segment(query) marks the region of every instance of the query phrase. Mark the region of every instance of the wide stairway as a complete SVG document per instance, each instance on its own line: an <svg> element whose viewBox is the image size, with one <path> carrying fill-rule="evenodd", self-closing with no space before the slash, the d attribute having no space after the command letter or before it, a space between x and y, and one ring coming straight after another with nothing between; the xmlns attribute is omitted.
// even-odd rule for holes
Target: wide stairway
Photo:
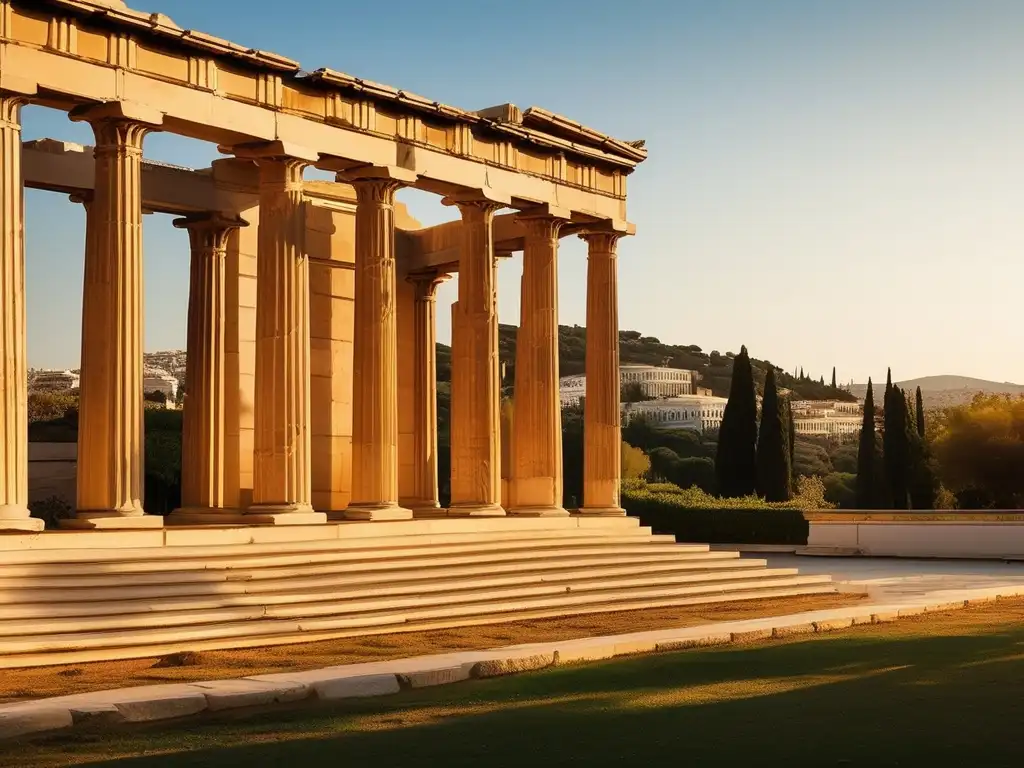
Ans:
<svg viewBox="0 0 1024 768"><path fill-rule="evenodd" d="M672 536L656 536L632 518L437 519L390 523L333 523L325 526L186 528L146 531L56 532L0 536L0 668L153 656L177 651L273 645L342 637L580 614L837 591L828 576L802 576L794 569L768 569L764 560L741 558L734 552L711 552L706 545L676 544Z"/></svg>

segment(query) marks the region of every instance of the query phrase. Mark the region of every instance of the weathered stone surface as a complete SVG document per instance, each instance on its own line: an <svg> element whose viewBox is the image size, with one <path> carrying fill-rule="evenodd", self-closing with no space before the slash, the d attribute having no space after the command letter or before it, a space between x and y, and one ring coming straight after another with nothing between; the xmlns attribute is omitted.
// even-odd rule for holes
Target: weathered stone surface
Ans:
<svg viewBox="0 0 1024 768"><path fill-rule="evenodd" d="M772 637L773 630L769 628L730 633L731 639L733 643L742 643L753 642L770 638Z"/></svg>
<svg viewBox="0 0 1024 768"><path fill-rule="evenodd" d="M656 651L675 651L717 646L732 643L732 633L716 633L711 634L658 642L656 646Z"/></svg>
<svg viewBox="0 0 1024 768"><path fill-rule="evenodd" d="M145 722L184 717L198 713L208 708L207 700L204 694L197 690L194 694L182 693L166 694L154 693L148 697L142 694L137 698L114 703L127 722Z"/></svg>
<svg viewBox="0 0 1024 768"><path fill-rule="evenodd" d="M240 680L224 680L198 683L194 684L205 692L208 709L215 711L242 707L257 706L301 700L311 695L312 691L308 686L297 683L280 682L275 683L253 680L244 679Z"/></svg>
<svg viewBox="0 0 1024 768"><path fill-rule="evenodd" d="M924 613L926 609L922 606L909 606L911 607L901 608L898 611L898 617L902 618L920 615Z"/></svg>
<svg viewBox="0 0 1024 768"><path fill-rule="evenodd" d="M560 665L589 662L609 659L615 657L615 645L611 643L602 644L596 643L589 643L570 642L559 646L554 655L554 664Z"/></svg>
<svg viewBox="0 0 1024 768"><path fill-rule="evenodd" d="M616 643L614 647L614 656L621 656L653 652L657 646L657 642L653 639L646 639L638 640L634 639L623 642Z"/></svg>
<svg viewBox="0 0 1024 768"><path fill-rule="evenodd" d="M0 738L11 738L36 733L70 727L73 723L72 715L67 708L41 706L21 709L10 712L0 713Z"/></svg>
<svg viewBox="0 0 1024 768"><path fill-rule="evenodd" d="M850 628L854 623L854 618L841 618L812 622L815 632L827 632Z"/></svg>
<svg viewBox="0 0 1024 768"><path fill-rule="evenodd" d="M965 606L965 601L952 601L954 602L943 603L934 605L926 606L923 612L930 613L963 609Z"/></svg>
<svg viewBox="0 0 1024 768"><path fill-rule="evenodd" d="M816 629L813 623L808 622L774 627L772 630L772 636L776 638L780 638L798 635L815 633Z"/></svg>
<svg viewBox="0 0 1024 768"><path fill-rule="evenodd" d="M317 698L323 700L369 697L397 693L401 690L397 677L393 674L364 675L360 676L338 676L337 671L325 672L324 679L312 683L312 687Z"/></svg>
<svg viewBox="0 0 1024 768"><path fill-rule="evenodd" d="M475 678L485 678L505 675L547 667L555 664L555 652L516 656L501 657L476 663L471 670L471 676Z"/></svg>
<svg viewBox="0 0 1024 768"><path fill-rule="evenodd" d="M73 707L70 711L74 725L99 725L108 726L125 722L125 715L113 704L85 704Z"/></svg>
<svg viewBox="0 0 1024 768"><path fill-rule="evenodd" d="M398 681L401 687L418 688L449 684L469 679L471 667L467 665L460 665L451 667L434 669L428 669L403 673L398 675Z"/></svg>

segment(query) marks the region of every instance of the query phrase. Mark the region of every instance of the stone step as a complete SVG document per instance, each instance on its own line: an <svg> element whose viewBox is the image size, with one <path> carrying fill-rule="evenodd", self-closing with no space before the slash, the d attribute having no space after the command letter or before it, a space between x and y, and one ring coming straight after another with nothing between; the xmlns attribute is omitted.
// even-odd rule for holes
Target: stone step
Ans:
<svg viewBox="0 0 1024 768"><path fill-rule="evenodd" d="M231 554L190 556L186 558L146 558L73 563L3 564L0 568L0 578L32 576L58 569L61 574L82 575L97 573L112 573L129 574L149 572L171 572L201 569L262 568L337 562L370 562L411 557L454 555L469 552L538 552L546 550L573 548L595 548L616 546L676 548L679 552L705 554L709 552L707 545L677 545L671 536L636 537L636 536L589 537L445 544L432 546L396 545L354 549L341 549L305 552L288 552L250 555L241 548Z"/></svg>
<svg viewBox="0 0 1024 768"><path fill-rule="evenodd" d="M78 619L25 622L3 622L0 656L19 653L60 652L104 648L127 648L156 643L176 642L185 643L203 640L261 636L266 644L274 643L272 636L281 633L332 631L342 629L392 629L414 622L454 620L486 613L514 614L519 611L556 609L568 613L583 606L634 600L653 600L704 595L715 599L734 591L824 586L830 584L829 577L782 575L747 581L730 580L703 584L660 584L643 587L610 588L587 592L567 592L513 596L495 590L494 596L461 603L416 606L410 601L386 610L366 610L346 615L307 616L264 613L264 608L227 608L209 612L192 612L191 624L175 626L167 623L168 615L115 617L114 628L107 624L103 630L86 628L99 622Z"/></svg>
<svg viewBox="0 0 1024 768"><path fill-rule="evenodd" d="M199 598L205 596L221 602L230 595L282 595L278 600L301 599L304 594L339 586L386 585L401 589L403 584L412 583L429 590L456 579L461 583L511 574L511 578L543 579L563 575L584 577L599 573L609 574L670 571L753 570L764 568L767 561L716 554L703 558L644 555L602 557L559 557L538 561L491 562L440 567L406 567L399 565L390 569L370 570L351 568L334 575L318 570L311 574L308 569L289 569L283 574L259 573L256 579L227 579L144 584L123 584L119 577L54 577L46 579L24 579L15 585L7 585L0 594L0 618L17 615L22 611L37 610L44 616L67 609L63 616L100 612L90 603L108 601L122 604L157 599L164 601L181 597ZM145 602L142 610L151 610Z"/></svg>
<svg viewBox="0 0 1024 768"><path fill-rule="evenodd" d="M30 563L62 563L232 556L239 554L271 554L329 550L375 549L385 546L436 546L453 543L480 543L492 541L542 541L550 539L619 537L651 538L651 528L639 526L636 518L623 518L613 526L611 517L597 527L597 520L588 520L586 527L566 526L537 530L532 525L541 519L518 518L514 520L495 518L487 520L477 519L473 526L502 522L504 526L490 530L475 530L461 526L453 530L425 530L410 534L409 526L422 521L329 524L321 526L286 526L262 529L209 527L147 531L49 531L44 534L11 534L0 537L0 562L7 564ZM294 536L298 538L262 540L272 534ZM467 523L459 520L442 520L444 524ZM159 544L163 538L171 539L173 543ZM225 541L224 534L232 534Z"/></svg>
<svg viewBox="0 0 1024 768"><path fill-rule="evenodd" d="M253 647L402 631L414 631L601 612L634 610L746 599L835 592L835 586L824 580L811 577L790 577L730 586L725 584L700 592L684 588L629 591L622 595L613 594L573 596L560 599L527 600L505 605L481 604L460 607L458 611L440 609L375 617L376 623L345 621L332 618L316 620L260 620L182 628L119 631L112 633L78 633L0 640L0 668L75 663L114 658L138 658L185 650L209 650L217 648Z"/></svg>
<svg viewBox="0 0 1024 768"><path fill-rule="evenodd" d="M0 608L0 636L27 631L35 633L57 631L53 622L65 622L70 629L102 629L120 626L145 626L157 621L162 626L205 622L212 612L225 608L225 621L230 618L228 609L260 608L258 618L274 616L340 614L426 604L448 605L457 603L545 594L555 594L662 584L703 583L744 580L797 574L796 569L765 569L762 565L724 570L668 570L664 567L647 571L641 567L607 568L594 571L558 573L524 573L512 576L458 580L411 580L398 584L382 583L354 586L349 582L314 591L265 594L212 595L189 597L164 597L157 600L123 599L91 602L37 603Z"/></svg>
<svg viewBox="0 0 1024 768"><path fill-rule="evenodd" d="M576 542L555 547L473 548L464 550L460 553L441 553L419 550L379 550L354 557L340 553L315 553L305 556L291 556L279 559L262 557L253 558L239 557L233 560L211 563L201 560L179 561L174 569L166 568L164 563L97 563L64 568L55 567L0 566L0 589L10 588L12 579L52 579L55 572L64 577L102 576L114 582L130 578L136 583L147 574L156 574L160 583L184 580L243 579L264 577L273 579L277 571L290 567L321 573L337 569L357 571L394 568L399 563L413 567L479 562L496 562L514 560L535 560L559 556L590 556L647 554L680 557L706 558L720 554L696 550L665 542L625 543L612 542Z"/></svg>

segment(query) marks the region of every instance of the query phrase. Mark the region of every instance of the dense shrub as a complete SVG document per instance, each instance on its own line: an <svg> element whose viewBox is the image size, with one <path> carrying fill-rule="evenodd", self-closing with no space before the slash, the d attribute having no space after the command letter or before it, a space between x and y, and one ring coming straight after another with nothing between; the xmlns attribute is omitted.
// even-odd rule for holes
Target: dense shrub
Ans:
<svg viewBox="0 0 1024 768"><path fill-rule="evenodd" d="M697 488L683 489L668 483L649 484L637 481L624 482L622 488L622 503L628 514L639 517L643 525L651 526L656 532L675 535L679 541L714 543L806 544L808 529L801 510L831 508L825 497L824 485L816 478L800 478L796 497L787 502L770 504L756 496L721 499Z"/></svg>

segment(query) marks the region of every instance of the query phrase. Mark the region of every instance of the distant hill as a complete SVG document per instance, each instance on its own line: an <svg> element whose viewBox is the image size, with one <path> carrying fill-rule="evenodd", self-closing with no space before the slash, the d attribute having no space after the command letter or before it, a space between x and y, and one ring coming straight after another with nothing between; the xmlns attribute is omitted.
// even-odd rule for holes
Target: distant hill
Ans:
<svg viewBox="0 0 1024 768"><path fill-rule="evenodd" d="M969 377L952 375L938 375L897 382L897 386L912 392L919 386L922 391L922 397L926 408L947 407L969 403L977 393L991 394L1008 394L1013 395L1024 394L1024 385L1007 382L1002 383ZM866 391L866 384L855 384L849 389L858 397L863 397ZM876 403L878 397L876 389Z"/></svg>
<svg viewBox="0 0 1024 768"><path fill-rule="evenodd" d="M657 337L643 336L639 331L620 331L620 363L656 365L699 371L700 377L699 386L711 389L715 396L727 397L731 379L733 353L705 352L697 345L665 345ZM584 374L586 328L579 326L559 326L559 361L561 376ZM822 400L829 399L853 401L854 397L848 392L808 378L799 379L788 373L783 372L776 374L779 387L792 390L796 399ZM514 380L515 347L517 326L499 325L499 351L506 370L505 385L510 386ZM450 381L450 347L438 343L437 374L439 383ZM762 387L770 362L751 357L758 388Z"/></svg>

